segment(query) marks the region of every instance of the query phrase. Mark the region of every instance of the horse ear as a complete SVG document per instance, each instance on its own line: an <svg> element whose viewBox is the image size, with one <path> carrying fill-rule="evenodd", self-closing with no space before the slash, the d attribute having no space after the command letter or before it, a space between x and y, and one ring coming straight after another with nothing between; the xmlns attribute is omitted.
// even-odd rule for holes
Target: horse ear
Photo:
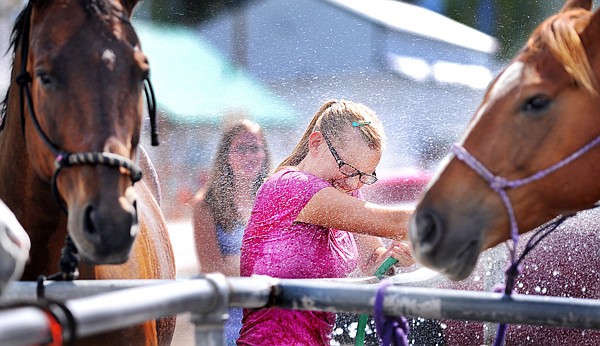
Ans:
<svg viewBox="0 0 600 346"><path fill-rule="evenodd" d="M137 5L138 1L139 0L123 0L122 3L123 8L126 10L129 16L130 17L131 17L134 7Z"/></svg>
<svg viewBox="0 0 600 346"><path fill-rule="evenodd" d="M585 29L584 30L583 37L589 41L596 41L599 36L600 38L600 10L596 10L596 11L591 17Z"/></svg>
<svg viewBox="0 0 600 346"><path fill-rule="evenodd" d="M587 25L583 31L580 35L581 39L589 58L592 63L592 69L595 70L600 67L593 65L594 58L600 51L600 40L599 42L600 34L600 10L596 10L596 12L592 14Z"/></svg>
<svg viewBox="0 0 600 346"><path fill-rule="evenodd" d="M561 12L565 12L571 10L581 8L589 10L591 10L592 4L592 0L567 0L563 7L562 6Z"/></svg>

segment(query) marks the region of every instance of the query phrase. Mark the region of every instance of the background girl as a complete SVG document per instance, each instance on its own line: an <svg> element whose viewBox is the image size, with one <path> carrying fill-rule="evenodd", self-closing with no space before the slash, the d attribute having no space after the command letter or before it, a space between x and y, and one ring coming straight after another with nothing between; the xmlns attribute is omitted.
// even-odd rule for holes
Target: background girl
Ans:
<svg viewBox="0 0 600 346"><path fill-rule="evenodd" d="M248 120L240 120L232 123L225 129L219 144L213 166L206 187L197 194L193 206L193 219L195 247L201 273L220 272L228 276L240 276L240 250L243 232L248 219L258 188L266 177L270 168L270 155L263 132L259 125ZM241 326L242 309L229 309L230 316L225 326L225 335L227 344L234 344Z"/></svg>

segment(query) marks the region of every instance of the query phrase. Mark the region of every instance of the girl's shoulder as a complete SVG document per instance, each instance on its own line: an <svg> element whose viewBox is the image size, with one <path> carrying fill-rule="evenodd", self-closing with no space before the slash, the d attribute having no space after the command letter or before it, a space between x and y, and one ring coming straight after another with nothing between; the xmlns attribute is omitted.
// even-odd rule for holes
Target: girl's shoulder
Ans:
<svg viewBox="0 0 600 346"><path fill-rule="evenodd" d="M327 186L331 186L331 184L325 180L319 177L292 167L286 167L276 172L268 178L264 185L269 188L280 189L293 189L297 188L306 189L307 186L313 186L321 188Z"/></svg>
<svg viewBox="0 0 600 346"><path fill-rule="evenodd" d="M271 202L280 203L287 203L286 201L296 200L298 197L311 196L324 187L331 186L330 183L311 174L292 168L286 167L272 174L261 186L257 194L257 201L267 200Z"/></svg>
<svg viewBox="0 0 600 346"><path fill-rule="evenodd" d="M269 180L273 179L275 181L289 180L291 181L314 182L312 181L328 183L327 181L319 177L309 173L299 170L294 167L285 167L278 171L273 174L269 179Z"/></svg>

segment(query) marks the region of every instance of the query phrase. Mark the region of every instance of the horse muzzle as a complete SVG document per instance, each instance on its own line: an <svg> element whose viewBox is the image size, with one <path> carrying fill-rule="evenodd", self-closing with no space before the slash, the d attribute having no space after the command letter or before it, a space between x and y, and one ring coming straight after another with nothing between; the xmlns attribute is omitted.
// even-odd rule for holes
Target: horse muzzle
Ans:
<svg viewBox="0 0 600 346"><path fill-rule="evenodd" d="M426 208L418 208L411 220L409 234L415 258L420 263L443 274L453 281L458 281L467 278L474 269L481 251L482 237L476 228L471 226L478 223L472 220L462 223L460 232L449 224L448 219L434 209ZM448 235L454 233L453 238Z"/></svg>
<svg viewBox="0 0 600 346"><path fill-rule="evenodd" d="M134 241L139 229L137 210L137 198L133 187L129 187L124 195L117 198L117 203L110 203L106 201L99 203L89 202L77 212L69 211L69 232L82 259L91 264L121 264L127 261Z"/></svg>

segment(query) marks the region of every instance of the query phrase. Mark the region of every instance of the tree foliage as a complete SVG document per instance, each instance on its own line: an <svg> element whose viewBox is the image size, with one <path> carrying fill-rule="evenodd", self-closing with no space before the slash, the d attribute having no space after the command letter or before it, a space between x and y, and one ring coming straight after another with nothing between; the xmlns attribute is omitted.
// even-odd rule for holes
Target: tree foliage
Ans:
<svg viewBox="0 0 600 346"><path fill-rule="evenodd" d="M226 11L232 11L237 9L246 4L251 2L251 0L152 0L150 4L152 20L164 23L174 23L188 25L196 25L212 18Z"/></svg>
<svg viewBox="0 0 600 346"><path fill-rule="evenodd" d="M547 3L543 1L527 0L492 0L488 1L482 0L446 0L445 5L445 15L467 25L476 28L482 28L482 13L491 10L493 23L492 30L487 33L499 39L501 46L500 57L505 58L513 56L520 49L525 45L527 39L540 22L546 17L547 12Z"/></svg>

